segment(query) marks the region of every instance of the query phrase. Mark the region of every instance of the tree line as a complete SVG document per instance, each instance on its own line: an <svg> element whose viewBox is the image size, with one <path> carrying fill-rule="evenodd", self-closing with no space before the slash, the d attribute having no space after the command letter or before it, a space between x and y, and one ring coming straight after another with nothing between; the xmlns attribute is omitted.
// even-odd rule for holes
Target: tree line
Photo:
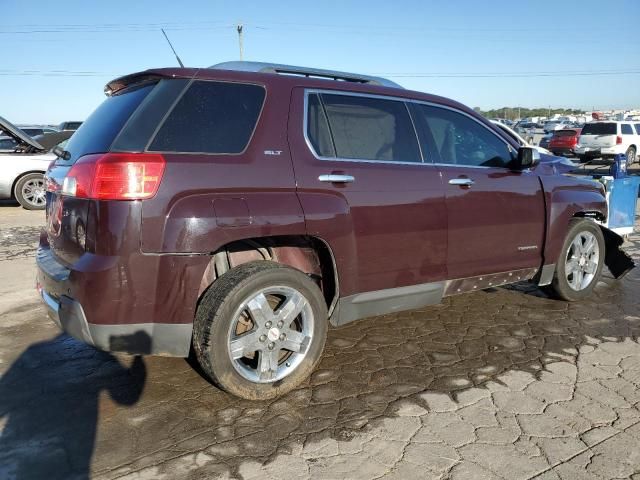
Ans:
<svg viewBox="0 0 640 480"><path fill-rule="evenodd" d="M553 108L534 108L512 107L504 107L496 109L487 110L483 110L479 107L475 107L474 110L479 113L488 118L502 118L514 120L521 118L536 117L549 117L555 114L566 115L575 115L584 114L584 110L575 109Z"/></svg>

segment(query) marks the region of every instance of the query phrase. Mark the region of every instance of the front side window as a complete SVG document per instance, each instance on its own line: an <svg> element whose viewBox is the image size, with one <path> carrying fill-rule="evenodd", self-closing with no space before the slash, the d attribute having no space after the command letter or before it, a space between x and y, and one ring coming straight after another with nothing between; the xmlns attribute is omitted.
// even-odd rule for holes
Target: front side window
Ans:
<svg viewBox="0 0 640 480"><path fill-rule="evenodd" d="M436 163L465 166L498 167L508 168L513 159L512 151L505 142L478 122L461 113L447 109L433 106L419 104L415 106L416 115L422 116L420 124L425 125L429 131L428 140L430 152Z"/></svg>
<svg viewBox="0 0 640 480"><path fill-rule="evenodd" d="M376 161L399 162L421 162L422 160L414 128L404 102L386 99L358 96L321 93L319 97L325 112L337 158Z"/></svg>
<svg viewBox="0 0 640 480"><path fill-rule="evenodd" d="M621 131L623 135L633 135L634 133L630 124L622 124L621 127Z"/></svg>
<svg viewBox="0 0 640 480"><path fill-rule="evenodd" d="M637 134L640 135L640 123L636 123L635 125L635 129Z"/></svg>
<svg viewBox="0 0 640 480"><path fill-rule="evenodd" d="M237 154L244 151L253 133L265 98L265 89L258 85L209 81L195 81L182 96L165 121L149 147L150 151L222 154Z"/></svg>

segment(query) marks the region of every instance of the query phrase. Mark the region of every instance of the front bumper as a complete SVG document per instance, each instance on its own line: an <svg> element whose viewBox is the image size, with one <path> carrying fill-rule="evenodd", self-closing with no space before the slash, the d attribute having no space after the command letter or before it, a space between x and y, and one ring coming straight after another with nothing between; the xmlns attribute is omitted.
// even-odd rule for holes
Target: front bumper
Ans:
<svg viewBox="0 0 640 480"><path fill-rule="evenodd" d="M81 303L72 296L73 288L72 276L73 271L57 261L49 248L40 246L37 251L36 260L38 269L37 278L37 288L46 307L49 318L65 332L76 339L106 351L124 352L131 354L145 354L184 357L189 355L193 324L145 323L95 324L90 322Z"/></svg>

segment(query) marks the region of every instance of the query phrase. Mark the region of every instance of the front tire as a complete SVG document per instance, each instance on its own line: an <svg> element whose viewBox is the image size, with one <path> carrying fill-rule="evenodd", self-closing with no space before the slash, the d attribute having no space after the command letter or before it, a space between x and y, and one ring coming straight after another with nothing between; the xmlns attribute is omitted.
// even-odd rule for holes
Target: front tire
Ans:
<svg viewBox="0 0 640 480"><path fill-rule="evenodd" d="M41 210L45 208L46 204L46 192L44 179L44 175L40 173L30 173L20 178L16 183L14 189L14 195L16 199L22 207L28 210Z"/></svg>
<svg viewBox="0 0 640 480"><path fill-rule="evenodd" d="M194 324L193 345L199 364L212 381L222 389L239 397L252 400L263 400L272 398L292 390L308 377L320 359L327 336L327 307L321 291L314 281L305 274L287 266L267 261L257 261L243 264L230 270L221 277L204 293L197 310Z"/></svg>
<svg viewBox="0 0 640 480"><path fill-rule="evenodd" d="M605 247L604 237L599 226L592 221L581 219L573 219L571 223L556 266L556 270L552 284L553 291L561 298L567 301L576 301L581 300L589 296L595 287L600 277L604 263Z"/></svg>

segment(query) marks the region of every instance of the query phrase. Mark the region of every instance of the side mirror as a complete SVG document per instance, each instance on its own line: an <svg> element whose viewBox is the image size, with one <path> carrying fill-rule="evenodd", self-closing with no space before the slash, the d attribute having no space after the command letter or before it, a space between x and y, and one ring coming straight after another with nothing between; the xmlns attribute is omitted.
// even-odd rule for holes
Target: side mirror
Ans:
<svg viewBox="0 0 640 480"><path fill-rule="evenodd" d="M514 168L516 170L523 170L527 169L532 168L539 163L540 159L540 154L538 150L532 147L520 147L517 153L517 157Z"/></svg>

